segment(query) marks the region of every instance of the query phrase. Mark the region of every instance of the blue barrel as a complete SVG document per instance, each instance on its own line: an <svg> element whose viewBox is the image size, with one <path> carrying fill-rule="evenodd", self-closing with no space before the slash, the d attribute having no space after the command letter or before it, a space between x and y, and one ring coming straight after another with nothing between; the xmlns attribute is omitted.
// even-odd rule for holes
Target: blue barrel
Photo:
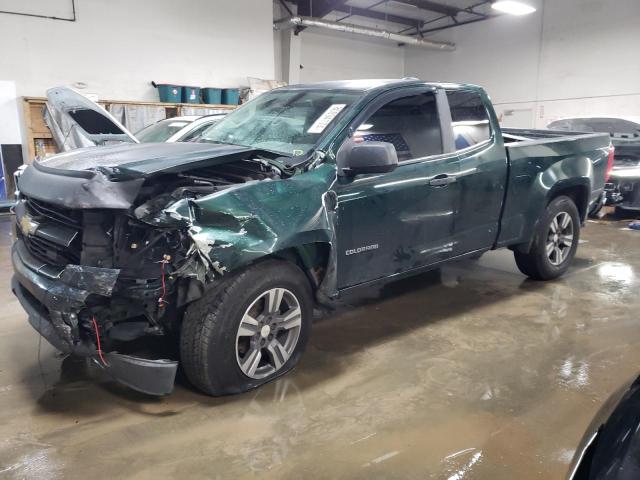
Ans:
<svg viewBox="0 0 640 480"><path fill-rule="evenodd" d="M184 86L182 88L182 103L200 104L200 87Z"/></svg>
<svg viewBox="0 0 640 480"><path fill-rule="evenodd" d="M222 89L218 88L203 88L202 91L203 102L206 104L214 104L212 105L222 104Z"/></svg>
<svg viewBox="0 0 640 480"><path fill-rule="evenodd" d="M182 100L182 88L183 87L169 84L157 84L156 86L159 94L159 98L161 102L174 103L180 103Z"/></svg>
<svg viewBox="0 0 640 480"><path fill-rule="evenodd" d="M239 102L239 89L235 88L228 88L222 90L222 104L231 105L237 105Z"/></svg>

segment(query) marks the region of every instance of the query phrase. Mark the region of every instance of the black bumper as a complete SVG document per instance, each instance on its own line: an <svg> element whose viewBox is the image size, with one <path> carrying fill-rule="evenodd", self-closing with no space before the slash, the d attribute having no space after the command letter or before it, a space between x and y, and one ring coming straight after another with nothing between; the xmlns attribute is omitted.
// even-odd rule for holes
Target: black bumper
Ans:
<svg viewBox="0 0 640 480"><path fill-rule="evenodd" d="M613 175L606 186L607 194L607 199L606 204L618 206L630 210L640 210L640 175L636 176L619 176Z"/></svg>
<svg viewBox="0 0 640 480"><path fill-rule="evenodd" d="M27 313L29 322L49 343L62 352L96 359L97 351L93 343L79 341L73 334L73 321L81 310L85 308L87 299L92 295L107 297L110 296L118 276L119 270L70 265L64 268L47 265L33 257L26 249L23 242L19 240L12 247L12 261L15 274L12 279L12 290ZM106 365L96 361L99 366L104 369L115 379L136 390L153 395L161 395L172 393L178 362L167 360L151 360L111 352L105 354Z"/></svg>
<svg viewBox="0 0 640 480"><path fill-rule="evenodd" d="M81 343L76 345L66 339L57 332L46 311L39 303L21 283L17 274L14 274L11 283L12 291L28 315L28 320L32 327L39 333L52 345L58 350L64 353L85 356L92 356L97 354L95 347Z"/></svg>

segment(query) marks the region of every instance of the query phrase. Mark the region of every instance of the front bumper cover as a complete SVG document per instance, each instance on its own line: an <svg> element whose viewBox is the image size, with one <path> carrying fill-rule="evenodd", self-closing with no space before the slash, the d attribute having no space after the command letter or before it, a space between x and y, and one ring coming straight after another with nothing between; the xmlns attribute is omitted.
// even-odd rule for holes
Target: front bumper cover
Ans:
<svg viewBox="0 0 640 480"><path fill-rule="evenodd" d="M104 354L106 364L96 361L98 352L92 343L74 340L69 320L86 306L87 299L92 295L110 296L120 270L70 265L63 268L54 267L40 262L27 251L22 241L18 240L12 248L12 261L15 274L12 279L12 290L27 313L29 323L38 332L54 347L64 353L93 358L99 366L109 373L114 379L136 390L153 395L164 395L172 392L177 368L178 362L164 359L152 360L111 352Z"/></svg>

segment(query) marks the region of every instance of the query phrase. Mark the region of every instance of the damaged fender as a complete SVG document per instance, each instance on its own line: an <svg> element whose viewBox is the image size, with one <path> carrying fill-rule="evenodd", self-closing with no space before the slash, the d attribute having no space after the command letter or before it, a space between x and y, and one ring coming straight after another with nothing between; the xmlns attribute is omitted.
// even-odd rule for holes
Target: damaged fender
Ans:
<svg viewBox="0 0 640 480"><path fill-rule="evenodd" d="M314 243L323 243L332 246L335 242L335 213L329 210L334 206L327 196L327 185L331 184L336 174L334 164L324 164L304 174L281 180L265 180L236 185L230 188L196 199L184 199L174 203L155 216L148 216L141 220L153 225L168 223L172 220L186 225L192 245L188 256L192 259L199 258L198 266L193 262L183 265L175 274L180 275L195 273L201 280L203 273L197 269L203 265L218 275L249 265L260 258L290 249L298 249ZM326 296L334 296L335 281L325 277L327 283ZM331 276L335 276L335 266L325 265ZM308 202L299 202L298 198L307 198ZM335 264L335 252L330 256Z"/></svg>

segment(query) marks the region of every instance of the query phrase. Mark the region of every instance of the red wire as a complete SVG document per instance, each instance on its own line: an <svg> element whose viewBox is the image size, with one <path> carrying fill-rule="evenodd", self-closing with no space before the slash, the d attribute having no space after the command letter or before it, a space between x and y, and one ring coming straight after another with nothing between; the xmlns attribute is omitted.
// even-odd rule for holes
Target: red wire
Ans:
<svg viewBox="0 0 640 480"><path fill-rule="evenodd" d="M95 332L97 344L97 348L99 356L103 364L103 365L108 366L108 365L103 356L101 346L100 337L97 323L95 317L93 315L92 320Z"/></svg>

